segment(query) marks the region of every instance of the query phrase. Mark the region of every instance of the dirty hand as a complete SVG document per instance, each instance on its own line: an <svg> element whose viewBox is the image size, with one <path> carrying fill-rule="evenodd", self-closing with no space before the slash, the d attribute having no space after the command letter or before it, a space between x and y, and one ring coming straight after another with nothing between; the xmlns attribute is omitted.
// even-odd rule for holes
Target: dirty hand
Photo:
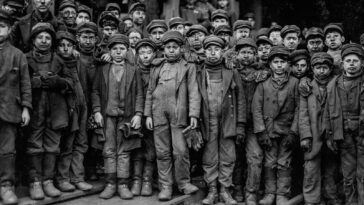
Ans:
<svg viewBox="0 0 364 205"><path fill-rule="evenodd" d="M136 115L132 118L131 123L131 127L135 129L139 129L141 126L141 117L138 115Z"/></svg>
<svg viewBox="0 0 364 205"><path fill-rule="evenodd" d="M190 118L190 123L191 129L193 129L197 128L198 122L197 118L193 117Z"/></svg>
<svg viewBox="0 0 364 205"><path fill-rule="evenodd" d="M81 57L80 56L80 52L74 49L72 53L75 58Z"/></svg>
<svg viewBox="0 0 364 205"><path fill-rule="evenodd" d="M303 151L306 152L310 152L312 149L312 139L305 139L301 141L300 145Z"/></svg>
<svg viewBox="0 0 364 205"><path fill-rule="evenodd" d="M332 152L337 153L338 151L337 142L331 139L327 140L326 143L327 146Z"/></svg>
<svg viewBox="0 0 364 205"><path fill-rule="evenodd" d="M98 112L94 114L95 121L96 123L99 127L103 127L104 121L103 123L103 118L100 112Z"/></svg>
<svg viewBox="0 0 364 205"><path fill-rule="evenodd" d="M236 143L237 145L241 145L244 144L245 138L246 137L242 134L238 134L236 137Z"/></svg>
<svg viewBox="0 0 364 205"><path fill-rule="evenodd" d="M30 120L30 116L28 108L24 107L22 113L22 119L21 126L23 127L28 125Z"/></svg>
<svg viewBox="0 0 364 205"><path fill-rule="evenodd" d="M147 129L152 130L153 130L153 121L151 117L147 117L146 121L146 125Z"/></svg>
<svg viewBox="0 0 364 205"><path fill-rule="evenodd" d="M301 96L306 97L308 97L312 92L312 85L309 78L305 77L304 77L300 80L298 89Z"/></svg>
<svg viewBox="0 0 364 205"><path fill-rule="evenodd" d="M111 58L112 59L110 54L108 53L106 53L101 56L101 60L105 62L111 62Z"/></svg>
<svg viewBox="0 0 364 205"><path fill-rule="evenodd" d="M41 88L42 84L41 76L33 76L31 79L31 84L32 88Z"/></svg>
<svg viewBox="0 0 364 205"><path fill-rule="evenodd" d="M270 136L265 132L263 132L258 134L258 142L263 149L267 151L269 151L270 150L272 146L272 141L271 143Z"/></svg>
<svg viewBox="0 0 364 205"><path fill-rule="evenodd" d="M289 133L288 135L284 137L282 141L283 141L282 143L284 147L288 148L292 148L296 142L296 140L297 136L293 133Z"/></svg>

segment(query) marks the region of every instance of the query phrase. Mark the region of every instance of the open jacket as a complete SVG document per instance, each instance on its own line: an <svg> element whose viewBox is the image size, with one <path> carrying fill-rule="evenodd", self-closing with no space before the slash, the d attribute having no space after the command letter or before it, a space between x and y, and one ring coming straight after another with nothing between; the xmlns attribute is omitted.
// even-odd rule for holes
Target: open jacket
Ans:
<svg viewBox="0 0 364 205"><path fill-rule="evenodd" d="M189 117L194 117L198 119L200 115L200 108L201 98L198 89L196 78L196 68L194 64L190 64L182 58L179 62L175 63L175 65L178 69L177 74L176 97L177 107L176 105L177 121L177 126L187 126L189 122ZM148 117L153 117L152 114L153 107L158 106L153 100L153 93L157 86L161 69L166 61L163 59L159 61L154 61L154 64L150 74L150 79L146 96L145 106L145 110L144 115ZM156 127L159 121L153 120Z"/></svg>
<svg viewBox="0 0 364 205"><path fill-rule="evenodd" d="M21 116L23 107L32 108L32 99L31 84L28 70L28 66L27 61L25 55L21 51L10 44L10 42L6 42L0 50L0 56L2 64L0 66L0 120L11 123L21 123Z"/></svg>
<svg viewBox="0 0 364 205"><path fill-rule="evenodd" d="M325 126L324 113L326 100L326 96L322 96L320 93L319 86L314 79L312 82L312 93L307 97L300 96L299 129L300 140L308 139L312 139L312 148L310 152L305 152L304 155L305 160L312 160L320 153L321 149L325 136L326 131Z"/></svg>
<svg viewBox="0 0 364 205"><path fill-rule="evenodd" d="M272 77L261 83L257 87L253 98L252 105L252 109L254 128L254 133L260 133L266 131L270 137L277 137L281 135L286 135L290 133L298 135L298 120L299 104L298 79L293 77L289 76L288 82L280 89L273 87Z"/></svg>
<svg viewBox="0 0 364 205"><path fill-rule="evenodd" d="M222 106L221 133L222 137L227 138L234 137L237 135L244 135L245 126L246 122L246 102L244 98L245 94L239 74L236 70L232 70L225 68L222 71L223 97ZM204 66L197 70L197 79L199 90L201 94L202 98L201 105L201 131L206 141L210 138L209 133L209 123L210 119L209 114L209 109L206 73Z"/></svg>

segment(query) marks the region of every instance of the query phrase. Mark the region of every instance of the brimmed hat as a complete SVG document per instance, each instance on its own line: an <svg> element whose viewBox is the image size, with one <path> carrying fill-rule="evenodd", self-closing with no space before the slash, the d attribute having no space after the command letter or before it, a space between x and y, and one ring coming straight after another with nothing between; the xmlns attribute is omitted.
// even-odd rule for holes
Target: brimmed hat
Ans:
<svg viewBox="0 0 364 205"><path fill-rule="evenodd" d="M245 20L237 20L233 25L233 31L237 31L235 30L242 28L247 28L251 30L252 28L252 26L250 22Z"/></svg>
<svg viewBox="0 0 364 205"><path fill-rule="evenodd" d="M155 51L157 49L157 45L150 39L149 38L145 38L137 42L136 47L135 45L135 50L138 51L141 47L145 46L149 46L150 47Z"/></svg>
<svg viewBox="0 0 364 205"><path fill-rule="evenodd" d="M116 34L112 36L109 38L108 45L109 50L113 45L118 44L123 44L127 46L125 47L129 48L130 43L129 42L129 38L126 36L122 34Z"/></svg>
<svg viewBox="0 0 364 205"><path fill-rule="evenodd" d="M324 35L326 36L330 31L334 31L339 32L342 36L344 33L344 32L341 24L339 23L329 23L329 24L325 26L324 31Z"/></svg>
<svg viewBox="0 0 364 205"><path fill-rule="evenodd" d="M310 57L308 51L304 49L300 49L293 51L290 55L289 57L292 64L293 63L294 63L300 60L305 59L308 61Z"/></svg>
<svg viewBox="0 0 364 205"><path fill-rule="evenodd" d="M271 40L266 36L261 36L257 38L256 43L258 47L259 45L264 43L269 44L272 46L273 46L273 44L272 40Z"/></svg>
<svg viewBox="0 0 364 205"><path fill-rule="evenodd" d="M222 9L218 9L214 11L213 11L211 15L211 21L214 21L214 19L219 18L223 18L227 20L229 19L229 17L227 11L226 11Z"/></svg>
<svg viewBox="0 0 364 205"><path fill-rule="evenodd" d="M233 35L233 33L231 27L227 25L221 25L217 27L214 31L214 35L218 35L222 33L226 33L231 36Z"/></svg>
<svg viewBox="0 0 364 205"><path fill-rule="evenodd" d="M167 31L168 29L168 27L165 20L159 19L155 19L153 20L148 24L146 28L149 34L150 33L151 33L152 30L159 27L162 28Z"/></svg>
<svg viewBox="0 0 364 205"><path fill-rule="evenodd" d="M39 22L34 26L33 27L31 31L30 38L31 39L33 40L38 34L42 32L46 32L50 34L52 38L52 41L55 41L56 39L55 31L53 27L50 23L43 22Z"/></svg>
<svg viewBox="0 0 364 205"><path fill-rule="evenodd" d="M208 33L207 29L204 26L197 24L193 25L192 25L188 31L187 30L186 36L189 37L196 33L197 32L201 32L205 34L206 36Z"/></svg>
<svg viewBox="0 0 364 205"><path fill-rule="evenodd" d="M67 31L58 31L56 34L56 39L58 44L62 39L65 39L73 43L74 44L76 44L76 39L74 35Z"/></svg>
<svg viewBox="0 0 364 205"><path fill-rule="evenodd" d="M73 1L69 0L65 0L61 2L59 6L59 11L61 11L66 8L68 7L72 7L73 8L77 11L77 9L78 9L76 5Z"/></svg>
<svg viewBox="0 0 364 205"><path fill-rule="evenodd" d="M324 39L324 33L322 29L317 27L313 27L309 28L305 36L305 39L308 40L313 38L318 37L322 39Z"/></svg>
<svg viewBox="0 0 364 205"><path fill-rule="evenodd" d="M311 58L311 65L313 66L317 64L322 64L326 63L327 64L331 67L333 65L334 61L333 57L327 53L325 52L316 52L318 53L314 53Z"/></svg>
<svg viewBox="0 0 364 205"><path fill-rule="evenodd" d="M164 44L169 43L167 42L173 41L177 42L179 45L183 45L184 43L184 39L181 33L177 31L167 31L163 36L161 40L163 43Z"/></svg>
<svg viewBox="0 0 364 205"><path fill-rule="evenodd" d="M244 47L248 47L246 46L254 48L256 51L257 47L256 43L253 38L242 38L238 40L235 47L235 50L238 51L242 48Z"/></svg>
<svg viewBox="0 0 364 205"><path fill-rule="evenodd" d="M108 3L106 6L105 11L111 11L112 9L113 8L119 11L120 13L121 9L118 3Z"/></svg>
<svg viewBox="0 0 364 205"><path fill-rule="evenodd" d="M184 19L180 17L174 17L170 19L169 24L168 22L169 29L174 28L172 27L182 24L183 26L184 22Z"/></svg>
<svg viewBox="0 0 364 205"><path fill-rule="evenodd" d="M98 22L99 26L100 27L102 28L106 26L112 26L110 25L117 27L119 26L119 22L120 22L118 18L112 13L109 11L104 11L100 14L100 18Z"/></svg>
<svg viewBox="0 0 364 205"><path fill-rule="evenodd" d="M301 31L299 27L295 25L287 25L283 27L281 31L281 37L283 38L289 33L297 33L298 35L298 37L301 33Z"/></svg>
<svg viewBox="0 0 364 205"><path fill-rule="evenodd" d="M285 46L279 45L275 46L273 46L268 56L268 61L271 61L274 57L278 56L282 56L283 57L288 58L290 53L288 49Z"/></svg>
<svg viewBox="0 0 364 205"><path fill-rule="evenodd" d="M78 25L77 29L77 33L88 32L86 31L91 32L96 34L98 33L98 29L97 25L93 22L85 22Z"/></svg>
<svg viewBox="0 0 364 205"><path fill-rule="evenodd" d="M203 40L203 48L205 49L210 46L213 45L220 46L218 47L224 48L225 46L226 41L219 37L214 35L211 35L207 37Z"/></svg>
<svg viewBox="0 0 364 205"><path fill-rule="evenodd" d="M135 2L137 3L133 3L129 8L128 14L129 12L129 14L137 10L144 11L145 13L146 9L146 5L142 3L138 2Z"/></svg>
<svg viewBox="0 0 364 205"><path fill-rule="evenodd" d="M354 54L360 57L360 58L364 58L364 51L361 45L356 43L348 43L350 44L345 44L342 48L341 53L341 57L343 58L348 55L350 54Z"/></svg>

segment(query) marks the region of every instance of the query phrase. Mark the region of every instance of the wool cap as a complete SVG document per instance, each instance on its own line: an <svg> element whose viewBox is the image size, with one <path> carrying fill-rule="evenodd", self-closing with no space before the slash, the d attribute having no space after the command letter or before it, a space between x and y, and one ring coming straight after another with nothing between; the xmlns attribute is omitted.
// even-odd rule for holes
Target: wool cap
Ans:
<svg viewBox="0 0 364 205"><path fill-rule="evenodd" d="M360 37L360 44L364 45L364 32Z"/></svg>
<svg viewBox="0 0 364 205"><path fill-rule="evenodd" d="M293 51L290 55L289 57L292 64L293 63L294 63L300 60L305 59L308 61L310 57L308 51L304 49L300 49Z"/></svg>
<svg viewBox="0 0 364 205"><path fill-rule="evenodd" d="M267 32L269 38L270 33L274 31L279 31L279 33L282 29L282 26L281 26L277 24L276 25L272 25L269 29L268 34Z"/></svg>
<svg viewBox="0 0 364 205"><path fill-rule="evenodd" d="M204 26L197 24L194 25L192 25L188 31L187 30L186 36L189 37L198 32L201 32L205 34L206 36L208 33L207 29Z"/></svg>
<svg viewBox="0 0 364 205"><path fill-rule="evenodd" d="M131 20L132 22L132 17L129 15L125 15L127 16L122 17L121 21L122 19L122 21Z"/></svg>
<svg viewBox="0 0 364 205"><path fill-rule="evenodd" d="M318 27L312 27L310 28L309 28L305 36L306 41L307 40L318 37L322 39L324 39L324 33L322 29Z"/></svg>
<svg viewBox="0 0 364 205"><path fill-rule="evenodd" d="M34 39L38 34L42 32L46 32L50 34L52 38L52 40L56 40L55 30L54 30L53 26L49 23L44 22L40 22L33 26L33 27L31 31L30 38L30 39Z"/></svg>
<svg viewBox="0 0 364 205"><path fill-rule="evenodd" d="M61 2L59 6L59 11L61 11L66 8L69 7L73 8L77 11L78 8L77 7L75 3L73 2L75 1L69 0L65 0Z"/></svg>
<svg viewBox="0 0 364 205"><path fill-rule="evenodd" d="M214 45L218 46L222 48L224 48L226 43L225 40L219 37L214 35L211 35L207 37L203 40L203 48L205 49L212 45Z"/></svg>
<svg viewBox="0 0 364 205"><path fill-rule="evenodd" d="M149 34L150 33L151 33L152 30L156 28L160 28L158 27L165 29L167 32L168 28L168 27L165 20L159 19L155 19L153 20L148 24L146 28Z"/></svg>
<svg viewBox="0 0 364 205"><path fill-rule="evenodd" d="M346 44L342 47L341 54L342 59L346 56L350 54L354 54L360 56L358 57L364 58L364 51L361 45L356 43L350 43Z"/></svg>
<svg viewBox="0 0 364 205"><path fill-rule="evenodd" d="M112 36L111 36L108 42L108 48L110 49L113 45L118 44L122 44L126 45L127 48L129 48L129 38L123 34L116 34Z"/></svg>
<svg viewBox="0 0 364 205"><path fill-rule="evenodd" d="M253 38L242 38L238 40L235 47L235 50L238 51L242 48L245 47L254 47L252 48L257 49L257 47L256 43Z"/></svg>
<svg viewBox="0 0 364 205"><path fill-rule="evenodd" d="M135 32L140 34L142 39L144 38L143 32L138 28L137 28L131 27L133 28L130 28L126 34L127 37L128 35L129 37L130 33Z"/></svg>
<svg viewBox="0 0 364 205"><path fill-rule="evenodd" d="M0 20L5 22L11 25L13 25L14 21L14 17L13 19L10 14L6 11L2 9L0 9Z"/></svg>
<svg viewBox="0 0 364 205"><path fill-rule="evenodd" d="M180 45L183 45L184 44L184 40L183 36L180 32L176 31L167 31L163 36L161 40L162 40L163 44L165 44L171 41L175 41L176 42Z"/></svg>
<svg viewBox="0 0 364 205"><path fill-rule="evenodd" d="M262 36L258 37L256 41L256 45L259 46L259 45L264 43L269 44L272 46L273 46L273 44L272 40L271 40L266 36Z"/></svg>
<svg viewBox="0 0 364 205"><path fill-rule="evenodd" d="M324 31L324 35L326 36L330 31L334 31L339 32L342 36L344 33L344 32L341 24L339 23L329 23L329 24L325 26Z"/></svg>
<svg viewBox="0 0 364 205"><path fill-rule="evenodd" d="M233 27L233 31L237 31L235 30L242 28L247 28L251 30L252 28L252 26L250 22L245 20L238 20L234 22Z"/></svg>
<svg viewBox="0 0 364 205"><path fill-rule="evenodd" d="M118 3L109 3L106 5L106 9L104 10L109 11L111 11L116 9L116 11L117 9L120 13L121 9Z"/></svg>
<svg viewBox="0 0 364 205"><path fill-rule="evenodd" d="M58 43L59 42L63 39L65 39L73 43L74 44L76 44L76 39L74 35L67 31L58 31L56 34L56 38Z"/></svg>
<svg viewBox="0 0 364 205"><path fill-rule="evenodd" d="M214 21L214 19L219 18L223 18L227 20L229 19L227 11L226 11L222 9L216 9L218 10L213 11L211 15L211 21Z"/></svg>
<svg viewBox="0 0 364 205"><path fill-rule="evenodd" d="M273 46L268 56L268 61L271 61L274 57L278 56L282 56L288 58L290 53L288 49L285 46L279 45L275 46Z"/></svg>
<svg viewBox="0 0 364 205"><path fill-rule="evenodd" d="M184 23L184 19L180 17L174 17L172 18L171 18L168 24L169 28L170 29L174 27L175 26L177 26L181 24L183 25Z"/></svg>
<svg viewBox="0 0 364 205"><path fill-rule="evenodd" d="M79 25L78 25L77 29L77 33L87 32L91 32L96 34L98 33L98 29L97 25L93 22L89 21L91 22L86 22L82 23Z"/></svg>
<svg viewBox="0 0 364 205"><path fill-rule="evenodd" d="M214 35L218 35L222 33L226 33L231 36L232 36L233 33L231 27L227 25L221 25L217 27L214 31Z"/></svg>
<svg viewBox="0 0 364 205"><path fill-rule="evenodd" d="M119 25L119 20L112 12L108 11L104 11L100 14L100 18L98 24L100 25L98 26L102 28L106 26L111 26L118 27Z"/></svg>
<svg viewBox="0 0 364 205"><path fill-rule="evenodd" d="M264 28L260 28L257 33L256 36L257 39L262 36L264 36L268 37L269 28L268 28L262 27Z"/></svg>
<svg viewBox="0 0 364 205"><path fill-rule="evenodd" d="M90 17L91 19L92 15L92 12L90 8L88 6L84 5L80 5L79 7L78 5L78 13L79 13L83 12L88 14Z"/></svg>
<svg viewBox="0 0 364 205"><path fill-rule="evenodd" d="M129 7L129 12L128 12L129 14L133 13L133 12L138 10L143 11L145 12L146 10L146 5L142 3L138 2L134 3Z"/></svg>
<svg viewBox="0 0 364 205"><path fill-rule="evenodd" d="M283 27L281 31L281 37L283 38L289 33L297 33L299 36L301 33L301 31L299 27L295 25L287 25Z"/></svg>
<svg viewBox="0 0 364 205"><path fill-rule="evenodd" d="M152 48L154 52L157 48L157 46L151 39L147 38L145 38L137 42L136 47L135 45L135 50L138 52L139 49L144 46L148 46Z"/></svg>
<svg viewBox="0 0 364 205"><path fill-rule="evenodd" d="M325 52L316 52L318 53L314 53L311 58L311 65L313 66L317 64L322 64L326 63L327 64L331 67L333 64L334 60L332 56Z"/></svg>

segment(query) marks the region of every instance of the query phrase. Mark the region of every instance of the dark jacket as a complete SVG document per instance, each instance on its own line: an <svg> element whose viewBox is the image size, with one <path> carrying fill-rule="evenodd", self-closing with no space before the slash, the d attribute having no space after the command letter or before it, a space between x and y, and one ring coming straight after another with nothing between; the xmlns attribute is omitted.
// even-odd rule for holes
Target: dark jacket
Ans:
<svg viewBox="0 0 364 205"><path fill-rule="evenodd" d="M265 81L257 86L253 99L252 104L252 109L254 128L254 133L260 133L266 131L270 137L277 137L281 135L286 135L291 132L297 135L298 133L298 123L299 101L298 85L299 81L293 77L289 77L288 81L283 88L279 89L273 86L272 77L271 77Z"/></svg>
<svg viewBox="0 0 364 205"><path fill-rule="evenodd" d="M28 66L27 61L25 55L21 51L10 44L10 42L6 42L0 50L0 57L1 61L0 74L0 119L3 121L11 123L21 123L22 107L32 108L32 101L31 84L28 70Z"/></svg>
<svg viewBox="0 0 364 205"><path fill-rule="evenodd" d="M239 74L236 70L232 70L224 68L222 71L223 91L222 111L221 128L221 135L225 138L234 137L237 135L244 135L245 126L246 122L246 102L244 98L245 94ZM201 130L204 137L207 141L209 138L209 120L210 122L209 113L209 108L206 77L206 69L203 67L197 71L197 79L199 90L201 94L202 98L201 105Z"/></svg>
<svg viewBox="0 0 364 205"><path fill-rule="evenodd" d="M312 93L307 97L300 96L299 129L300 140L308 139L312 139L312 148L310 152L305 152L304 155L305 160L312 160L320 153L321 149L325 136L325 129L324 112L326 100L326 96L322 96L320 93L319 86L315 80L312 81Z"/></svg>
<svg viewBox="0 0 364 205"><path fill-rule="evenodd" d="M196 68L194 64L189 63L183 59L182 59L174 65L178 68L177 75L176 97L177 103L176 111L177 115L177 125L182 126L187 126L189 121L189 117L194 117L198 119L200 115L200 109L201 97L199 93L196 78ZM158 83L159 75L160 71L166 61L164 59L158 62L157 61L151 71L150 79L146 97L145 106L145 110L144 114L148 117L152 117L152 113L153 107L158 106L153 100L153 93ZM156 125L159 123L154 120L154 124Z"/></svg>

